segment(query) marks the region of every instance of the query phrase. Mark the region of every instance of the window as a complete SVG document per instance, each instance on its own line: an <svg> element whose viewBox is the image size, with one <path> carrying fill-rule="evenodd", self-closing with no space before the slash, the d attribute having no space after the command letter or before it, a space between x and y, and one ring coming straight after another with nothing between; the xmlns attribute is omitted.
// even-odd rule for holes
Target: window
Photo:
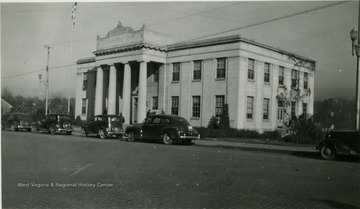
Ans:
<svg viewBox="0 0 360 209"><path fill-rule="evenodd" d="M86 98L83 98L82 101L82 114L86 114L86 105L87 101L86 103Z"/></svg>
<svg viewBox="0 0 360 209"><path fill-rule="evenodd" d="M278 100L278 113L277 120L279 121L283 121L285 112L285 106L284 101L280 100Z"/></svg>
<svg viewBox="0 0 360 209"><path fill-rule="evenodd" d="M297 80L298 82L298 73L297 71L293 69L291 73L291 86L292 88L296 88L298 87L297 84L298 86Z"/></svg>
<svg viewBox="0 0 360 209"><path fill-rule="evenodd" d="M155 124L159 124L161 122L161 118L157 117L153 119L152 123Z"/></svg>
<svg viewBox="0 0 360 209"><path fill-rule="evenodd" d="M86 88L87 86L87 73L83 73L83 88Z"/></svg>
<svg viewBox="0 0 360 209"><path fill-rule="evenodd" d="M218 117L220 117L222 113L224 105L225 100L225 96L223 95L219 95L221 96L216 96L215 112L215 116Z"/></svg>
<svg viewBox="0 0 360 209"><path fill-rule="evenodd" d="M247 119L252 119L253 117L253 108L254 98L249 96L247 98L247 116L246 114Z"/></svg>
<svg viewBox="0 0 360 209"><path fill-rule="evenodd" d="M269 120L269 101L271 101L267 98L264 98L263 105L263 119L265 120Z"/></svg>
<svg viewBox="0 0 360 209"><path fill-rule="evenodd" d="M284 67L283 66L279 66L279 85L282 85L280 86L284 85Z"/></svg>
<svg viewBox="0 0 360 209"><path fill-rule="evenodd" d="M174 115L178 115L179 111L178 112L179 108L179 96L172 96L171 110L171 114Z"/></svg>
<svg viewBox="0 0 360 209"><path fill-rule="evenodd" d="M192 109L192 117L199 118L200 116L200 96L193 96Z"/></svg>
<svg viewBox="0 0 360 209"><path fill-rule="evenodd" d="M201 80L201 76L202 62L200 61L194 61L194 65L193 76L193 80Z"/></svg>
<svg viewBox="0 0 360 209"><path fill-rule="evenodd" d="M253 59L248 59L248 79L254 80L254 76L255 64L255 60Z"/></svg>
<svg viewBox="0 0 360 209"><path fill-rule="evenodd" d="M220 79L225 78L226 74L226 58L218 58L217 61L217 65L216 78Z"/></svg>
<svg viewBox="0 0 360 209"><path fill-rule="evenodd" d="M265 63L264 68L264 82L269 83L270 81L270 63Z"/></svg>
<svg viewBox="0 0 360 209"><path fill-rule="evenodd" d="M308 73L304 73L304 84L303 85L304 89L308 89Z"/></svg>
<svg viewBox="0 0 360 209"><path fill-rule="evenodd" d="M154 69L153 78L153 82L159 82L159 71L157 68L155 71Z"/></svg>
<svg viewBox="0 0 360 209"><path fill-rule="evenodd" d="M181 63L174 63L173 66L172 81L179 81L180 79L180 73Z"/></svg>
<svg viewBox="0 0 360 209"><path fill-rule="evenodd" d="M307 103L303 103L303 114L307 114Z"/></svg>
<svg viewBox="0 0 360 209"><path fill-rule="evenodd" d="M158 108L158 97L152 97L152 108L153 110L157 110Z"/></svg>
<svg viewBox="0 0 360 209"><path fill-rule="evenodd" d="M291 102L291 118L296 118L296 102Z"/></svg>

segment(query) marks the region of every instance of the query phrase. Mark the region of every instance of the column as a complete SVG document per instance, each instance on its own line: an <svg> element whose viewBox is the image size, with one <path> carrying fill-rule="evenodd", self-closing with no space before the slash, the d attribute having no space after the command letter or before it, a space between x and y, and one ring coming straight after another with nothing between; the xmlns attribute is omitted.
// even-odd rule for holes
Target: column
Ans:
<svg viewBox="0 0 360 209"><path fill-rule="evenodd" d="M114 65L112 65L110 66L109 81L108 98L108 114L115 114L116 108L116 87L117 73L116 69Z"/></svg>
<svg viewBox="0 0 360 209"><path fill-rule="evenodd" d="M142 61L140 64L139 77L139 82L138 101L137 122L140 123L145 119L146 115L146 105L147 87L147 62Z"/></svg>
<svg viewBox="0 0 360 209"><path fill-rule="evenodd" d="M125 63L124 66L123 86L123 96L122 107L121 112L125 120L125 123L129 124L130 122L130 113L131 95L131 68L129 64L130 63Z"/></svg>
<svg viewBox="0 0 360 209"><path fill-rule="evenodd" d="M96 78L96 82L95 99L95 115L98 115L104 113L102 112L103 110L103 69L100 67L97 68Z"/></svg>

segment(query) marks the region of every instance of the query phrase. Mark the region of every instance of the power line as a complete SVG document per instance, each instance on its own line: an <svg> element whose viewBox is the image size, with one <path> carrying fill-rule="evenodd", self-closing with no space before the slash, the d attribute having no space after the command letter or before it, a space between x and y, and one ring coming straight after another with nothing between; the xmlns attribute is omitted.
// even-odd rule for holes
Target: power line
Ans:
<svg viewBox="0 0 360 209"><path fill-rule="evenodd" d="M342 1L344 2L339 2L322 6L307 10L298 12L291 14L286 15L263 21L256 23L251 24L244 26L239 27L220 32L215 33L191 39L177 43L178 44L186 42L210 37L218 35L225 33L232 32L234 31L243 29L260 25L288 18L300 15L311 12L327 8L350 2L351 1Z"/></svg>
<svg viewBox="0 0 360 209"><path fill-rule="evenodd" d="M0 79L5 79L14 78L27 75L43 71L47 70L45 69L41 69L39 70L33 71L25 73L24 73L13 75L3 77ZM77 66L74 64L70 64L72 65L66 65L53 67L49 68L49 72L51 70L59 69L63 68Z"/></svg>

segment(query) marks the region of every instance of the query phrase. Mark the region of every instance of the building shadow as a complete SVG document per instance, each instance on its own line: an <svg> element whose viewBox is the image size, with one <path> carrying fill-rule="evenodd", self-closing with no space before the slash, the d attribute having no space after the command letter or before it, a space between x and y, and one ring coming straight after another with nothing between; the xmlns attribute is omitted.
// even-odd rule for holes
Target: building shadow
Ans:
<svg viewBox="0 0 360 209"><path fill-rule="evenodd" d="M295 151L291 154L294 156L301 158L306 158L310 159L323 160L319 153L317 152L307 152L299 151ZM350 162L360 163L360 157L356 156L337 156L335 160L335 161L339 161Z"/></svg>
<svg viewBox="0 0 360 209"><path fill-rule="evenodd" d="M320 202L328 206L333 208L350 209L360 209L360 207L354 205L343 203L336 201L324 199L312 199L313 201Z"/></svg>

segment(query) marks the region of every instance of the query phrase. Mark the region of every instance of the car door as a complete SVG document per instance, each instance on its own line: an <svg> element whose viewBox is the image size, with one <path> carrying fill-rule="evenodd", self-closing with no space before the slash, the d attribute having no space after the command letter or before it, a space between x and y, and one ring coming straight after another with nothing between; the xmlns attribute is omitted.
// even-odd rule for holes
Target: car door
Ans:
<svg viewBox="0 0 360 209"><path fill-rule="evenodd" d="M154 119L152 121L152 128L150 133L150 137L154 139L160 139L161 137L161 130L164 124L161 123L162 118L160 117L154 117Z"/></svg>
<svg viewBox="0 0 360 209"><path fill-rule="evenodd" d="M143 138L152 138L152 132L154 125L152 124L153 118L154 117L148 117L143 121L142 126L140 131L142 131Z"/></svg>

